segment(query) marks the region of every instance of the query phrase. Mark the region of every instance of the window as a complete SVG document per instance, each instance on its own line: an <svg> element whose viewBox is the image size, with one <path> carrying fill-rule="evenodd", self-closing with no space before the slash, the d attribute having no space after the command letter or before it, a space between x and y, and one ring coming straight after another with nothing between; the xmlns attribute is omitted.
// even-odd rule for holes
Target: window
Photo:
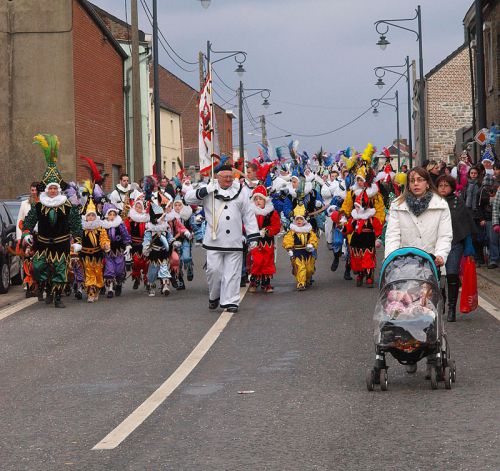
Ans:
<svg viewBox="0 0 500 471"><path fill-rule="evenodd" d="M112 167L112 184L114 188L119 182L122 171L121 167L122 166L113 164Z"/></svg>
<svg viewBox="0 0 500 471"><path fill-rule="evenodd" d="M485 73L485 83L487 92L492 92L494 87L494 58L493 43L491 25L488 21L484 25L484 39Z"/></svg>
<svg viewBox="0 0 500 471"><path fill-rule="evenodd" d="M175 144L175 135L174 131L175 127L174 124L174 120L172 119L170 120L171 132L171 139L172 139L171 143L174 144Z"/></svg>
<svg viewBox="0 0 500 471"><path fill-rule="evenodd" d="M171 162L172 166L172 177L176 175L177 171L176 170L176 162L174 161Z"/></svg>

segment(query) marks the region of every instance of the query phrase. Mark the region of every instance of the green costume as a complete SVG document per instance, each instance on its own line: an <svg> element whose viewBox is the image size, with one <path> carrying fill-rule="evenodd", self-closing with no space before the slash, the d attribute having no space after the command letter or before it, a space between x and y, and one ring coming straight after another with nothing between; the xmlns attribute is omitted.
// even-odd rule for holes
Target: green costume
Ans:
<svg viewBox="0 0 500 471"><path fill-rule="evenodd" d="M53 294L57 307L64 307L60 301L60 295L68 280L67 276L71 245L72 243L81 245L82 231L81 219L78 208L74 207L60 191L61 176L56 166L59 144L57 136L38 134L34 139L44 152L47 164L47 169L42 180L46 187L57 185L60 194L50 198L46 192L41 193L39 202L33 205L25 219L23 228L24 236L34 233L35 227L38 223L37 232L34 247L35 251L33 259L34 276L42 290L50 287L49 300Z"/></svg>

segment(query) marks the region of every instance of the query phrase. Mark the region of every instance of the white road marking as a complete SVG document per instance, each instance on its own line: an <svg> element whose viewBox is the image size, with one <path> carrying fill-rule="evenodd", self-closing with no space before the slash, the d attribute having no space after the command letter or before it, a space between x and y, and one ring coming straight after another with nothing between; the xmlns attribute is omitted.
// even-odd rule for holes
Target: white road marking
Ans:
<svg viewBox="0 0 500 471"><path fill-rule="evenodd" d="M500 309L499 309L490 303L480 296L478 298L479 302L479 306L485 310L494 317L498 320L500 321Z"/></svg>
<svg viewBox="0 0 500 471"><path fill-rule="evenodd" d="M0 310L0 321L8 317L29 306L38 302L38 298L28 298L14 304L1 309Z"/></svg>
<svg viewBox="0 0 500 471"><path fill-rule="evenodd" d="M124 420L104 438L91 449L98 450L114 449L119 445L157 409L175 390L189 375L209 350L223 331L234 314L224 310L218 319L209 330L194 349L171 376L136 409ZM247 287L240 289L240 301L242 300L247 291Z"/></svg>

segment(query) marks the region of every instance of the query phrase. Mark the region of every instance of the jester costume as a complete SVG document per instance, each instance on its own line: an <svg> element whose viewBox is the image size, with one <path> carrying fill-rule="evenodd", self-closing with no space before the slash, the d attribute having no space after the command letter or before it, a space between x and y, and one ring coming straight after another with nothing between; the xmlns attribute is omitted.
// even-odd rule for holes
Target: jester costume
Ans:
<svg viewBox="0 0 500 471"><path fill-rule="evenodd" d="M41 193L39 202L33 205L24 222L23 229L23 237L31 239L36 225L38 224L38 232L33 259L33 269L34 277L39 286L39 296L45 288L47 292L46 304L54 302L55 307L65 307L61 300L61 293L68 281L68 267L71 245L71 236L73 236L73 248L76 253L81 249L82 226L80 216L77 208L73 206L66 196L61 193L61 186L62 178L56 166L59 147L58 136L46 134L38 134L34 139L34 143L39 145L43 150L47 164L47 168L42 180L45 185L45 191Z"/></svg>
<svg viewBox="0 0 500 471"><path fill-rule="evenodd" d="M267 192L265 186L259 185L253 191L252 199L259 197L265 199L265 207L261 208L255 203L253 207L257 220L260 235L257 246L250 251L251 260L250 273L250 283L249 292L255 292L258 284L260 284L263 291L268 292L274 292L271 283L271 279L276 271L274 259L275 257L275 244L274 237L280 232L281 226L281 222L279 214L274 208L271 199L267 196Z"/></svg>
<svg viewBox="0 0 500 471"><path fill-rule="evenodd" d="M346 226L346 231L348 235L351 268L356 274L356 285L361 287L366 276L367 287L373 287L376 262L375 244L377 238L381 235L385 217L385 209L384 202L377 185L373 181L374 174L371 168L362 165L358 170L355 183L347 193L341 209L348 219Z"/></svg>
<svg viewBox="0 0 500 471"><path fill-rule="evenodd" d="M142 255L142 245L145 232L146 223L150 221L150 217L146 210L142 201L139 199L134 202L134 204L129 211L128 218L124 221L131 238L132 271L131 276L134 282L133 285L133 289L138 289L142 278L146 287L147 283L148 259Z"/></svg>
<svg viewBox="0 0 500 471"><path fill-rule="evenodd" d="M302 291L311 285L311 281L315 270L315 252L318 247L318 238L310 223L305 220L305 207L302 205L297 205L294 210L294 221L290 224L290 228L283 238L283 248L287 250L291 260L293 274L296 280L296 286L297 290Z"/></svg>

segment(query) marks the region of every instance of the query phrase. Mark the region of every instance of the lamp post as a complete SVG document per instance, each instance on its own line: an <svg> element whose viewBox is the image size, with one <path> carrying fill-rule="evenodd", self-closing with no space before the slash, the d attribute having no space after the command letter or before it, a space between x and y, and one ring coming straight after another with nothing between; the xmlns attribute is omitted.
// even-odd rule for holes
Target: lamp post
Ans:
<svg viewBox="0 0 500 471"><path fill-rule="evenodd" d="M401 162L400 139L399 111L399 102L398 91L396 91L394 97L390 98L386 98L386 100L395 100L395 104L385 101L381 99L371 99L371 105L373 109L373 113L376 117L378 114L378 107L381 103L391 107L395 108L396 112L397 139L397 144L398 166L398 171L400 170Z"/></svg>
<svg viewBox="0 0 500 471"><path fill-rule="evenodd" d="M242 80L240 81L240 85L238 89L238 100L239 122L239 150L240 158L244 158L244 141L243 118L243 101L255 95L260 94L263 99L262 105L266 110L270 105L269 98L271 93L270 89L244 89ZM245 91L255 92L250 95L244 96Z"/></svg>
<svg viewBox="0 0 500 471"><path fill-rule="evenodd" d="M413 154L412 131L412 100L410 80L410 65L409 56L406 56L405 64L393 66L381 66L374 69L375 74L378 79L376 85L381 89L385 84L383 81L383 77L385 76L385 72L390 72L403 77L406 77L407 84L408 116L408 144L409 160L410 170L413 166ZM391 69L402 68L406 68L406 73L401 73Z"/></svg>
<svg viewBox="0 0 500 471"><path fill-rule="evenodd" d="M419 106L420 110L419 117L419 135L420 158L423 162L426 158L426 141L425 137L426 133L425 124L425 99L424 95L425 89L425 85L423 69L423 55L422 36L421 13L420 4L415 11L415 16L411 18L401 19L378 20L374 23L376 31L380 36L379 40L376 44L383 50L390 44L385 35L387 34L391 26L411 32L416 35L419 46ZM412 21L417 20L417 31L403 26L397 23ZM408 71L408 81L410 79Z"/></svg>

